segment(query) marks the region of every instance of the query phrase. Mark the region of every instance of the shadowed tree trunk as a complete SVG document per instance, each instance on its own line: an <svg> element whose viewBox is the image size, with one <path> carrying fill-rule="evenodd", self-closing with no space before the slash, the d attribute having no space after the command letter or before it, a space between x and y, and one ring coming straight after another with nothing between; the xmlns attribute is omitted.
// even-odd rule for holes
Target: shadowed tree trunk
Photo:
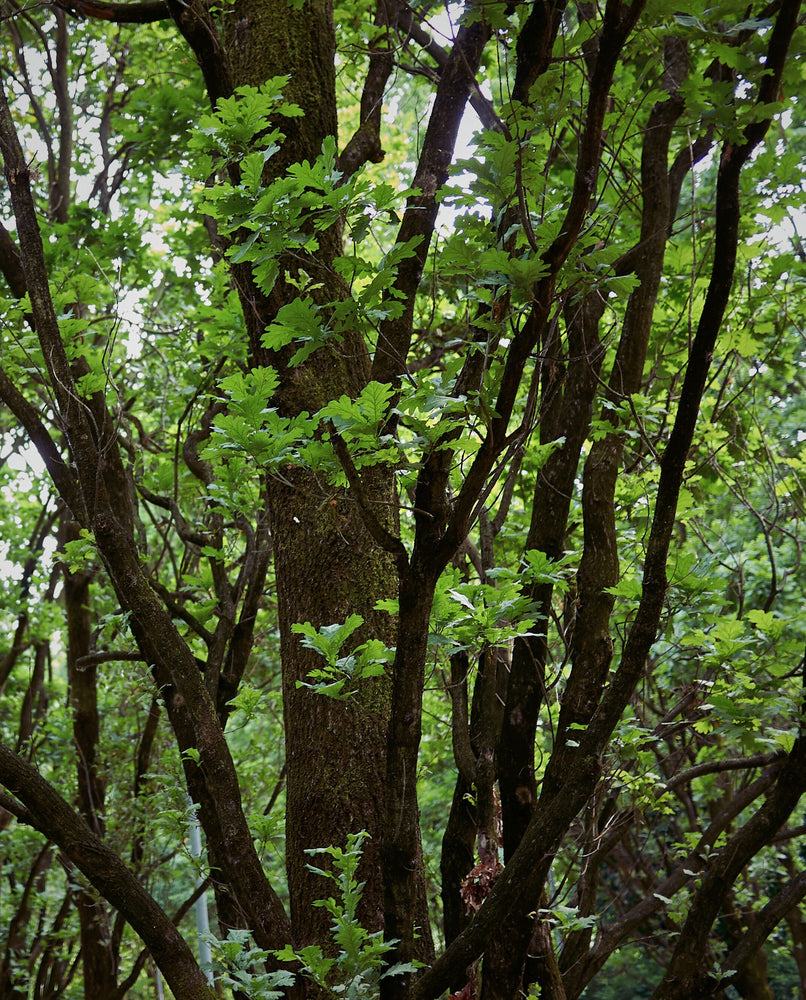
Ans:
<svg viewBox="0 0 806 1000"><path fill-rule="evenodd" d="M97 699L97 668L95 664L77 665L78 658L89 655L91 638L90 593L91 574L84 570L73 572L64 567L64 597L68 635L67 663L77 766L78 810L96 836L103 839L105 831L105 785L100 773L97 758L100 724ZM117 986L117 963L113 948L105 903L91 891L83 890L75 895L81 930L81 953L85 996L113 996ZM78 527L74 523L68 527L67 541L78 538Z"/></svg>

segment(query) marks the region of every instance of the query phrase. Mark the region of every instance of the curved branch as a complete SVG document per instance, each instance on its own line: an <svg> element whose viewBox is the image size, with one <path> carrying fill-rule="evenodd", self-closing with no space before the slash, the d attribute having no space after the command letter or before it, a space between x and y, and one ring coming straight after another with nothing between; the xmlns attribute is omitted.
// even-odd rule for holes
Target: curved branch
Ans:
<svg viewBox="0 0 806 1000"><path fill-rule="evenodd" d="M401 14L399 10L390 11L388 0L378 0L374 25L384 29L382 35L371 43L369 53L369 65L360 102L360 125L339 156L339 167L343 174L344 181L366 162L382 162L384 155L380 138L381 115L384 90L394 64L389 37L389 32Z"/></svg>
<svg viewBox="0 0 806 1000"><path fill-rule="evenodd" d="M190 529L180 510L178 503L172 498L163 497L152 492L139 482L136 489L144 500L171 513L175 522L177 533L184 542L201 547L211 544L211 539L205 535ZM201 466L201 460L198 465Z"/></svg>
<svg viewBox="0 0 806 1000"><path fill-rule="evenodd" d="M42 454L51 475L58 473L68 490L64 497L78 521L86 526L88 512L86 502L96 491L97 453L85 407L75 390L75 381L66 353L50 292L41 235L31 187L31 167L22 149L12 118L3 84L0 79L0 149L3 158L5 175L14 210L24 275L35 326L56 401L58 411L72 454L78 475L78 482L61 475L60 462L48 462L48 454ZM7 393L32 426L37 422L41 430L41 420L34 421L21 403L22 395L5 387ZM43 445L50 455L53 450L43 438ZM79 481L82 488L83 500L79 500Z"/></svg>
<svg viewBox="0 0 806 1000"><path fill-rule="evenodd" d="M733 770L749 769L761 766L766 766L783 757L782 752L773 752L766 754L760 754L750 757L729 758L719 761L705 762L694 766L670 778L663 786L663 791L669 791L680 785L688 782L699 776Z"/></svg>
<svg viewBox="0 0 806 1000"><path fill-rule="evenodd" d="M184 0L167 0L166 7L195 56L202 74L211 104L214 108L219 99L229 97L232 93L233 87L229 63L220 38L217 26L202 0L193 0L189 3Z"/></svg>
<svg viewBox="0 0 806 1000"><path fill-rule="evenodd" d="M331 442L347 479L351 490L361 511L363 519L368 531L381 548L395 556L396 563L401 570L408 566L408 554L401 540L389 532L378 519L366 495L360 475L353 462L346 443L331 423Z"/></svg>
<svg viewBox="0 0 806 1000"><path fill-rule="evenodd" d="M652 996L652 1000L674 1000L682 996L709 996L709 979L705 958L709 933L735 880L761 848L769 843L794 810L806 788L806 741L798 738L766 801L735 835L709 859L707 871L688 911L688 916L680 931L673 954L662 981ZM756 946L750 949L754 938L745 936L737 947L737 965L750 959ZM760 929L779 912L774 906L759 925ZM782 911L777 919L782 919L786 911Z"/></svg>
<svg viewBox="0 0 806 1000"><path fill-rule="evenodd" d="M460 28L449 58L442 72L416 173L411 186L420 192L410 196L396 242L402 244L416 240L414 254L399 265L397 276L389 294L400 298L406 305L401 315L382 324L372 370L371 380L396 384L404 371L411 341L414 301L431 240L438 210L437 193L446 181L460 125L469 96L475 85L475 74L491 30L488 24L478 21Z"/></svg>
<svg viewBox="0 0 806 1000"><path fill-rule="evenodd" d="M178 1000L212 1000L214 995L186 943L168 916L124 864L120 857L93 833L87 824L37 771L4 744L0 742L0 780L24 806L20 808L9 797L2 795L0 803L16 815L19 820L30 825L59 846L69 860L88 878L95 888L122 913L149 948L154 959Z"/></svg>
<svg viewBox="0 0 806 1000"><path fill-rule="evenodd" d="M647 895L628 910L613 923L600 928L594 945L583 959L573 967L567 967L561 956L564 975L564 984L569 997L578 997L603 967L610 956L634 930L665 906L664 898L671 898L694 878L701 871L718 838L743 811L766 794L784 765L785 760L777 760L754 781L719 809L693 849L664 879L657 883L651 895ZM598 865L612 850L631 827L632 815L625 812L612 823L589 860L591 865Z"/></svg>
<svg viewBox="0 0 806 1000"><path fill-rule="evenodd" d="M433 59L437 66L436 77L438 78L450 60L450 52L437 43L422 26L415 20L413 8L407 4L399 4L397 27L406 33L407 37L415 42ZM503 123L496 112L492 102L483 94L476 81L469 98L469 102L485 129L502 131ZM408 72L407 68L397 64Z"/></svg>
<svg viewBox="0 0 806 1000"><path fill-rule="evenodd" d="M68 506L77 522L86 527L88 523L88 515L74 471L62 458L53 439L41 419L39 412L20 392L3 369L0 367L0 399L21 423L40 456L61 497Z"/></svg>
<svg viewBox="0 0 806 1000"><path fill-rule="evenodd" d="M109 651L103 652L91 653L78 657L75 662L75 668L79 671L85 670L93 666L108 662L146 662L142 654L138 652L122 651Z"/></svg>
<svg viewBox="0 0 806 1000"><path fill-rule="evenodd" d="M56 5L66 12L83 18L109 21L120 24L144 24L162 20L171 20L171 14L165 0L142 0L138 2L127 3L110 0L57 0Z"/></svg>
<svg viewBox="0 0 806 1000"><path fill-rule="evenodd" d="M779 922L791 911L797 907L806 896L806 870L790 879L773 897L751 921L748 929L722 963L723 975L726 970L735 970L741 972Z"/></svg>

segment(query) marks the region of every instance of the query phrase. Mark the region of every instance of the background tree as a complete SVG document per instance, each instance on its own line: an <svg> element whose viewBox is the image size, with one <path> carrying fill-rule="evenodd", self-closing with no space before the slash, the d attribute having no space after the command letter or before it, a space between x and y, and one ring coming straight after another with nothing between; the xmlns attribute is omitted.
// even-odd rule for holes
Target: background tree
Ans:
<svg viewBox="0 0 806 1000"><path fill-rule="evenodd" d="M803 977L801 924L803 755L800 519L803 512L800 127L800 3L784 0L751 11L729 2L680 14L669 3L404 5L395 1L74 2L31 9L5 4L0 132L8 211L0 242L5 287L2 364L5 588L1 771L7 893L1 981L4 995L147 995L140 977L150 955L177 998L213 995L183 919L208 884L214 891L220 989L320 995L346 976L387 997L516 997L533 985L553 1000L596 994L634 960L653 998L723 996L726 982L750 999ZM481 125L464 160L456 152L471 106ZM201 863L184 842L194 812L206 837Z"/></svg>

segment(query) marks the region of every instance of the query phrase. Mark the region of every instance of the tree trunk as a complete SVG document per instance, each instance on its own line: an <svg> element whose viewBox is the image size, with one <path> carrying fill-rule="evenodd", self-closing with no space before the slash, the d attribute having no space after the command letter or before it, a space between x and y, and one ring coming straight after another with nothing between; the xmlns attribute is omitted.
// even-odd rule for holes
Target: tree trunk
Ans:
<svg viewBox="0 0 806 1000"><path fill-rule="evenodd" d="M105 831L104 812L105 784L97 765L97 750L100 732L100 724L97 699L97 667L93 664L85 667L77 665L77 660L90 652L91 631L90 602L90 573L85 571L71 572L64 567L64 596L68 635L67 664L73 720L73 734L76 751L78 810L94 833L102 839ZM105 903L89 889L77 892L76 901L80 925L81 953L85 997L113 996L117 986L117 963L112 947ZM68 541L79 538L78 526L72 521L67 529Z"/></svg>
<svg viewBox="0 0 806 1000"><path fill-rule="evenodd" d="M316 628L345 621L350 614L360 614L366 625L351 638L352 646L372 636L394 646L394 622L387 613L373 610L377 600L397 594L393 560L372 540L354 497L346 490L332 488L308 470L289 467L267 480L280 629L287 772L286 851L292 923L297 944L327 941L330 931L330 914L312 904L326 894L326 884L309 870L307 849L344 844L348 833L369 831L359 877L366 882L359 916L371 931L382 927L383 895L380 860L390 683L384 676L367 683L348 701L334 700L297 685L324 662L291 631L293 624L309 622ZM237 0L226 19L223 42L233 87L258 85L273 76L289 76L283 95L304 109L304 117L282 120L283 148L268 164L272 179L281 176L292 163L316 159L326 138L337 134L333 12L330 0L312 0L301 6L254 0ZM369 356L362 336L355 332L334 347L326 345L298 368L288 364L290 352L268 352L261 345L262 334L281 306L299 295L298 289L279 280L269 300L261 294L246 268L234 272L244 308L252 363L273 366L282 380L275 401L284 415L313 412L345 393L354 399L369 379ZM320 251L304 265L323 279L323 302L338 300L347 293L328 266L341 247L339 228L318 235ZM395 505L394 476L381 467L364 476L367 499L379 520L391 529Z"/></svg>
<svg viewBox="0 0 806 1000"><path fill-rule="evenodd" d="M806 996L806 920L800 907L797 907L789 912L785 918L792 938L792 954L797 967L800 984L800 992L801 1000Z"/></svg>
<svg viewBox="0 0 806 1000"><path fill-rule="evenodd" d="M298 470L287 475L291 485L275 484L272 493L272 521L282 657L287 779L286 846L292 922L298 944L327 941L331 916L322 908L311 904L329 893L321 877L309 871L306 850L331 845L343 846L348 834L367 829L371 838L366 842L358 878L366 881L359 916L371 931L382 927L383 889L380 874L381 829L384 805L385 749L390 703L388 678L380 677L363 683L359 691L347 700L337 700L296 685L325 662L317 652L303 647L299 635L291 633L292 624L310 621L316 628L345 621L351 613L361 614L367 624L348 641L353 645L371 636L393 645L393 619L386 613L372 610L376 599L394 596L394 577L390 559L380 552L368 534L356 505L341 491L325 494L312 475Z"/></svg>

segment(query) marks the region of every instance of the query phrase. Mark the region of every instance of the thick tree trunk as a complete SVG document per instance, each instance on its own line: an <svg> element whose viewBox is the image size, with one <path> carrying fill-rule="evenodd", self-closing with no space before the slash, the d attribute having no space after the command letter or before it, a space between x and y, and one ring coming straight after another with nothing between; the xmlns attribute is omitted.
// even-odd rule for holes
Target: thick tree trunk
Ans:
<svg viewBox="0 0 806 1000"><path fill-rule="evenodd" d="M366 625L350 639L352 646L372 636L394 646L394 623L388 614L373 610L378 599L395 597L397 584L392 559L372 540L354 497L302 469L288 467L281 478L268 478L268 488L281 643L287 779L286 848L292 923L297 944L328 941L330 914L312 904L328 892L321 878L308 870L310 848L344 844L348 833L369 831L359 877L366 882L360 917L372 931L382 927L381 833L390 699L389 678L375 678L346 701L333 700L298 685L324 663L318 653L304 647L291 626L310 621L316 628L345 621L350 614L362 615ZM232 86L257 85L274 76L289 76L283 95L304 109L304 117L283 120L283 148L268 164L272 177L281 176L292 163L316 159L326 138L337 134L333 13L331 0L311 0L300 7L261 0L237 0L227 17L222 38ZM313 412L345 393L354 399L369 379L369 358L363 337L356 332L334 347L326 346L299 367L288 365L288 353L273 354L261 347L262 333L284 303L298 295L298 289L279 280L269 301L255 288L250 272L238 269L235 280L243 301L253 363L276 367L282 379L275 401L285 415ZM320 251L305 265L323 278L323 302L340 299L346 292L327 265L341 248L338 227L319 235ZM395 496L393 475L381 468L364 477L366 497L376 516L388 529L394 527Z"/></svg>
<svg viewBox="0 0 806 1000"><path fill-rule="evenodd" d="M330 918L326 910L311 904L329 893L325 882L306 868L313 861L304 851L333 844L343 846L348 834L367 829L371 838L365 844L359 878L366 881L360 915L366 926L374 931L382 927L383 889L380 874L381 829L384 805L385 749L390 703L388 678L380 677L363 683L359 691L347 700L336 700L296 685L325 662L319 654L302 646L301 637L291 632L292 624L310 621L316 628L345 621L350 614L361 614L367 624L349 639L352 646L371 636L393 645L393 621L387 613L372 610L380 596L394 596L393 566L367 534L358 508L343 491L324 491L314 477L300 470L288 471L288 484L275 484L272 491L272 520L282 657L287 779L286 844L292 923L298 943L322 942L328 939ZM387 510L391 510L392 491L383 483L376 494Z"/></svg>

